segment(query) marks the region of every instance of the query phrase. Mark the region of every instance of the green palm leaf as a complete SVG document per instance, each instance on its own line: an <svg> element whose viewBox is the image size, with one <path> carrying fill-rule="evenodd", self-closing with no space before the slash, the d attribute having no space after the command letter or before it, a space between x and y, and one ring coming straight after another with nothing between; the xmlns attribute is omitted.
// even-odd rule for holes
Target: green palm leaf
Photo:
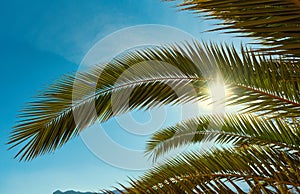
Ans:
<svg viewBox="0 0 300 194"><path fill-rule="evenodd" d="M48 90L37 99L37 101L31 103L29 107L23 110L23 114L19 115L22 119L12 132L10 144L14 143L13 147L24 142L28 143L18 152L17 156L22 154L20 160L24 159L28 160L32 159L38 155L54 150L64 144L71 138L79 134L80 131L97 120L103 122L111 117L136 108L149 108L163 104L170 104L183 103L187 101L199 100L201 97L185 90L184 86L193 81L199 82L198 78L169 73L168 75L161 75L158 77L142 77L146 80L135 80L135 78L130 79L125 83L108 87L99 88L96 92L89 91L91 95L82 94L82 99L79 98L79 94L76 94L78 99L72 104L72 88L65 88L60 91L59 87L64 88L65 81L69 86L74 81L74 77L68 80L63 80L57 85L51 87L58 90L56 92ZM114 110L111 101L113 92L116 98L122 98L122 94L131 93L129 103L117 104L120 99L115 99ZM178 96L173 90L181 91L181 96ZM74 111L77 115L77 121L73 116ZM92 114L93 108L95 108L96 114ZM116 94L116 90L121 94Z"/></svg>
<svg viewBox="0 0 300 194"><path fill-rule="evenodd" d="M138 180L131 180L131 187L123 187L129 193L220 193L252 193L250 192L259 193L284 193L300 191L300 170L299 155L291 152L283 152L273 148L251 146L251 148L245 148L222 150L216 150L204 153L188 153L169 161L165 164L153 168ZM240 181L246 183L247 186L241 187Z"/></svg>
<svg viewBox="0 0 300 194"><path fill-rule="evenodd" d="M22 147L17 155L21 159L30 160L37 156L54 150L66 143L69 139L77 135L87 126L97 121L103 122L116 115L138 108L146 109L167 104L176 104L207 99L209 95L206 91L208 81L215 81L216 75L221 74L226 84L233 90L234 95L228 99L228 103L244 104L248 112L254 111L266 114L271 111L273 116L298 117L300 112L299 80L298 73L300 69L299 65L288 65L291 63L278 60L274 61L252 55L243 50L241 57L234 48L224 47L218 47L214 45L201 46L198 42L193 44L175 45L165 47L146 49L125 54L103 67L98 66L87 72L83 72L76 75L69 75L58 81L48 89L43 92L21 112L19 121L12 133L9 144L14 147L22 143ZM127 102L122 101L122 94L130 94ZM114 95L114 103L111 102Z"/></svg>
<svg viewBox="0 0 300 194"><path fill-rule="evenodd" d="M278 118L273 120L267 120L263 118L259 118L253 115L245 115L247 114L237 115L229 114L225 116L219 115L202 116L186 121L182 122L174 126L163 129L153 134L153 135L147 143L146 152L149 155L155 160L160 156L168 152L172 149L185 145L188 145L192 143L209 141L213 139L215 143L224 144L233 144L234 146L259 145L263 146L268 145L274 147L279 146L283 146L292 150L296 150L300 151L300 128L291 126L284 121Z"/></svg>
<svg viewBox="0 0 300 194"><path fill-rule="evenodd" d="M178 6L183 6L182 10L189 10L197 14L202 13L208 13L204 18L209 19L222 19L222 24L226 27L217 28L214 30L227 30L227 33L241 33L246 37L252 37L257 38L263 45L270 46L267 48L259 49L259 50L269 54L278 54L291 57L295 57L299 59L300 55L300 0L254 0L250 1L244 0L225 0L221 1L215 0L188 0Z"/></svg>
<svg viewBox="0 0 300 194"><path fill-rule="evenodd" d="M246 104L245 110L248 112L257 112L262 111L262 114L271 114L290 117L299 117L300 95L299 90L300 78L299 80L300 65L280 60L267 59L263 57L255 57L254 54L248 54L248 51L241 50L241 57L234 48L212 46L206 48L212 55L212 59L217 63L223 78L229 89L231 89L233 94L229 98L225 99L232 104Z"/></svg>

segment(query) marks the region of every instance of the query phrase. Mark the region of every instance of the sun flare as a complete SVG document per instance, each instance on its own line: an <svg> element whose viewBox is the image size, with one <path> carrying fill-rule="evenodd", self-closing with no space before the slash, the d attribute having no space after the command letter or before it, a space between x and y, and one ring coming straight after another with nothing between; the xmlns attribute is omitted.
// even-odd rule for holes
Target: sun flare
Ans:
<svg viewBox="0 0 300 194"><path fill-rule="evenodd" d="M223 106L225 107L225 103L226 97L228 97L233 94L232 93L230 89L223 83L222 82L219 82L215 83L209 84L208 88L206 92L209 94L209 98L205 100L199 102L198 105L205 110L209 110L209 111L213 110L214 106L214 105Z"/></svg>

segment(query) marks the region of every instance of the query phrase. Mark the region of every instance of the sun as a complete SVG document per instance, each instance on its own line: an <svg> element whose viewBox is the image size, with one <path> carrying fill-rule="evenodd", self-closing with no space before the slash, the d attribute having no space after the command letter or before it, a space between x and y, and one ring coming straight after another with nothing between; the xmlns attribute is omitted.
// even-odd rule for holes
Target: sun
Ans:
<svg viewBox="0 0 300 194"><path fill-rule="evenodd" d="M222 82L218 81L220 82L216 82L210 83L208 84L208 88L206 92L208 94L209 98L205 100L199 102L198 105L205 110L212 111L214 108L214 110L219 109L221 110L225 108L225 103L226 97L228 97L233 94L232 93L230 89Z"/></svg>

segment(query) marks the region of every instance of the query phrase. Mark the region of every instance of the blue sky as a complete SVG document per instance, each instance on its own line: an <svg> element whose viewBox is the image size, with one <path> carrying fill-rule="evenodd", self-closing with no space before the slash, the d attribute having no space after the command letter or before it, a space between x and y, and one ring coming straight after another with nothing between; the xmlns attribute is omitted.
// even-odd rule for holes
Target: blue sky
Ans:
<svg viewBox="0 0 300 194"><path fill-rule="evenodd" d="M127 176L136 176L141 175L143 171L131 171L114 167L100 160L91 153L79 137L72 140L56 152L42 156L30 162L19 162L12 158L17 150L7 151L8 146L4 144L8 141L9 133L16 120L16 116L19 110L39 91L64 74L76 71L86 52L98 41L117 30L127 27L142 24L158 24L167 25L181 29L191 34L198 39L218 41L230 41L230 36L217 33L200 33L209 28L212 28L212 24L186 12L177 12L172 3L162 2L158 0L146 0L142 1L128 0L83 0L69 1L65 0L57 1L27 1L15 0L3 2L0 8L1 15L0 19L1 63L0 80L1 86L0 143L0 193L19 194L42 194L51 193L57 189L66 190L95 191L115 186L118 181L123 183L127 180ZM112 131L110 135L115 135L116 141L121 141L129 147L136 146L141 148L144 144L145 137L132 142L132 138L126 139L126 132L118 131L120 127L113 120L108 123ZM149 115L139 113L135 113L142 122L146 121ZM239 42L238 38L232 41Z"/></svg>

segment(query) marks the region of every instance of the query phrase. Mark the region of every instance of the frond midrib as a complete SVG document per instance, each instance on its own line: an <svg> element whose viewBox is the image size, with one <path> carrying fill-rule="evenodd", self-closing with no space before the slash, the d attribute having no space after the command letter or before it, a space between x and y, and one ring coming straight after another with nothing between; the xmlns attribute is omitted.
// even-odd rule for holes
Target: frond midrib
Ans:
<svg viewBox="0 0 300 194"><path fill-rule="evenodd" d="M122 89L137 85L148 83L156 82L161 81L180 81L180 82L184 81L184 80L188 82L191 81L207 81L202 78L198 77L181 77L183 78L177 77L166 77L164 78L156 78L148 79L126 83L106 89L102 90L100 89L99 91L95 92L95 95L91 95L86 97L78 102L72 104L72 106L65 109L57 114L57 116L46 123L45 126L49 126L50 125L54 122L58 120L66 114L73 110L74 108L78 107L88 101L91 100L95 99L102 95L115 91L119 89Z"/></svg>
<svg viewBox="0 0 300 194"><path fill-rule="evenodd" d="M293 150L300 150L300 147L275 141L260 138L256 137L251 137L250 135L234 133L232 132L218 131L214 131L210 130L212 131L202 131L192 132L181 134L179 135L181 136L176 136L166 140L162 141L158 144L156 144L154 149L147 151L147 153L153 152L158 149L164 144L168 142L174 141L176 139L181 138L185 136L198 135L196 134L209 135L225 135L234 137L239 138L252 140L256 142L262 142L265 144L273 145L278 146L284 148L289 148ZM245 142L244 144L246 144ZM253 142L252 143L253 145Z"/></svg>
<svg viewBox="0 0 300 194"><path fill-rule="evenodd" d="M253 180L258 182L260 181L264 181L268 183L274 183L279 186L282 184L297 187L299 187L299 183L295 182L280 180L270 177L261 176L238 173L208 173L210 174L202 173L197 173L193 174L183 175L172 177L170 177L164 181L164 183L159 182L154 185L151 186L152 188L161 187L157 185L162 185L164 186L170 184L177 184L176 182L174 183L174 181L180 182L185 180L189 181L191 179L205 178L209 178L212 181L216 180L214 179L219 179L226 178L227 180L231 180L231 178L244 179L249 180ZM134 189L135 187L131 188ZM206 182L202 183L205 184L205 183ZM193 189L192 187L191 190Z"/></svg>
<svg viewBox="0 0 300 194"><path fill-rule="evenodd" d="M285 102L289 104L291 104L300 108L300 103L295 101L290 100L286 98L281 97L271 93L272 92L267 92L262 90L256 89L253 87L249 87L245 85L241 84L232 84L237 87L238 87L251 91L262 94L263 95L268 96L274 99L276 99L280 101Z"/></svg>

